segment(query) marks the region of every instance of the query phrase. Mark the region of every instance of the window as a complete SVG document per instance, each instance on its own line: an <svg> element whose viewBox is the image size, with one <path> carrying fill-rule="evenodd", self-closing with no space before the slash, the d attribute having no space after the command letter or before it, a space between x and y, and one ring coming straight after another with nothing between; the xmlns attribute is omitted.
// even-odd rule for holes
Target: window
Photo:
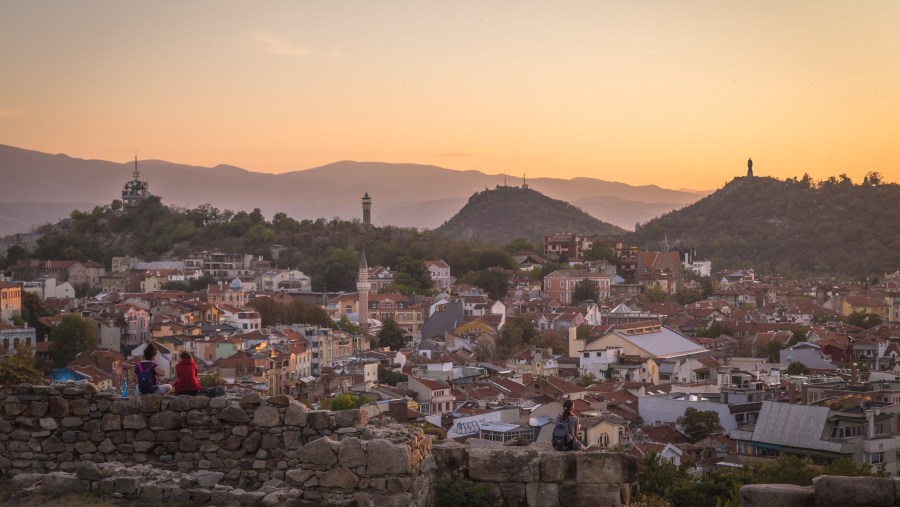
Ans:
<svg viewBox="0 0 900 507"><path fill-rule="evenodd" d="M873 465L880 464L884 462L884 452L880 452L876 453L864 453L864 461L866 464Z"/></svg>

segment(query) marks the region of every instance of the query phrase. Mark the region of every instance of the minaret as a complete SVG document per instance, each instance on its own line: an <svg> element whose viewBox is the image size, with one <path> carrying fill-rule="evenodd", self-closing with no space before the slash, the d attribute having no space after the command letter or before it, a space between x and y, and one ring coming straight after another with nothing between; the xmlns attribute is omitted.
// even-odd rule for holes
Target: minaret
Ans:
<svg viewBox="0 0 900 507"><path fill-rule="evenodd" d="M359 271L357 287L358 292L359 320L359 325L361 332L365 334L368 330L369 324L369 317L368 298L371 285L369 282L369 273L365 253L363 248L360 256Z"/></svg>
<svg viewBox="0 0 900 507"><path fill-rule="evenodd" d="M363 223L366 225L371 225L371 199L366 191L362 199Z"/></svg>
<svg viewBox="0 0 900 507"><path fill-rule="evenodd" d="M752 159L751 157L749 160L748 158L748 166L747 177L753 177L753 172L752 168L753 164Z"/></svg>

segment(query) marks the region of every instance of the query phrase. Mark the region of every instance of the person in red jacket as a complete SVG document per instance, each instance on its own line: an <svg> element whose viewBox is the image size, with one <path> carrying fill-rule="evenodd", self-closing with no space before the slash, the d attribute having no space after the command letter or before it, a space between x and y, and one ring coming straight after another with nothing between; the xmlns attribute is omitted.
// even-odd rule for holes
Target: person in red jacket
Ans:
<svg viewBox="0 0 900 507"><path fill-rule="evenodd" d="M198 394L201 389L198 378L198 368L191 355L186 351L182 351L180 355L180 360L175 366L177 378L174 389L176 395L188 395L193 396Z"/></svg>

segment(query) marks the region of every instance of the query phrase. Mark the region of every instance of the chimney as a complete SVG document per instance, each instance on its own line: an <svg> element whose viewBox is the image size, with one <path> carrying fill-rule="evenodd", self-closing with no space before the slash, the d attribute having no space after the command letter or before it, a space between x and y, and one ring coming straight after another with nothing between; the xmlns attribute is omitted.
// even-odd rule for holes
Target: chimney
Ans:
<svg viewBox="0 0 900 507"><path fill-rule="evenodd" d="M405 400L396 400L389 403L389 413L394 420L399 423L406 423L408 420L408 408L407 404Z"/></svg>

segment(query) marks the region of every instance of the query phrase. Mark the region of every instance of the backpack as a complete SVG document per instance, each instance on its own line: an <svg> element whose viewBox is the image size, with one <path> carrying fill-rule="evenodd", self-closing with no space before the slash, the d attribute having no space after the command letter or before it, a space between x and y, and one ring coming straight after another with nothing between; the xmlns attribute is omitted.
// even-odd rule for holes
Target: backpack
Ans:
<svg viewBox="0 0 900 507"><path fill-rule="evenodd" d="M569 431L569 426L567 422L559 421L554 428L551 442L554 449L558 451L562 451L571 450L573 445L573 439Z"/></svg>
<svg viewBox="0 0 900 507"><path fill-rule="evenodd" d="M144 361L139 361L136 365L137 381L138 389L141 394L150 394L155 391L157 384L155 369L157 367L156 363L151 362L149 367L145 369L143 368Z"/></svg>

